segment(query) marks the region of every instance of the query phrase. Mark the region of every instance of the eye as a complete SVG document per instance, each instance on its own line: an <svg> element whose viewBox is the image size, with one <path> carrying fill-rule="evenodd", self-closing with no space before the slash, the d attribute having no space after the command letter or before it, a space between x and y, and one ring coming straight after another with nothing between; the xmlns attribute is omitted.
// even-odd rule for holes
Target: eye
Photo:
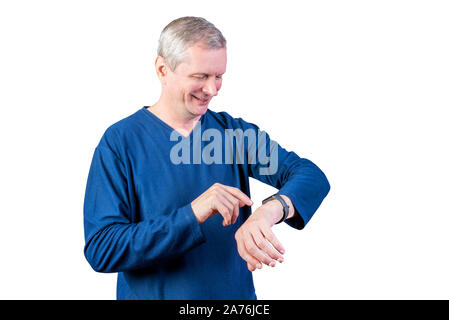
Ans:
<svg viewBox="0 0 449 320"><path fill-rule="evenodd" d="M219 75L215 77L218 79L222 79L222 75Z"/></svg>
<svg viewBox="0 0 449 320"><path fill-rule="evenodd" d="M194 77L200 80L206 80L208 76L204 74L202 75L197 75Z"/></svg>

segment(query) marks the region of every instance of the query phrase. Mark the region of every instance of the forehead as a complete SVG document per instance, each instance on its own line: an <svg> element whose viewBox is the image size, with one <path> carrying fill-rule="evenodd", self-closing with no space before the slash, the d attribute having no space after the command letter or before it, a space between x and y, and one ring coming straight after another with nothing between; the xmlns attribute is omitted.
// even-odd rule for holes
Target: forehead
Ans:
<svg viewBox="0 0 449 320"><path fill-rule="evenodd" d="M186 52L186 57L185 61L181 63L178 67L180 72L193 73L219 74L223 74L226 70L226 65L227 59L226 48L212 49L205 48L204 46L199 45L195 45L188 48Z"/></svg>

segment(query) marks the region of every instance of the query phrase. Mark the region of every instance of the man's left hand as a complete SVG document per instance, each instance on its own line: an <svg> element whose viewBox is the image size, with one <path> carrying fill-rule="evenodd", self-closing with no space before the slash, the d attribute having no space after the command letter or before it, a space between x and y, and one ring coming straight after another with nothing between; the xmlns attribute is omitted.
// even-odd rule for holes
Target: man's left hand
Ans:
<svg viewBox="0 0 449 320"><path fill-rule="evenodd" d="M258 208L245 222L237 231L235 235L238 251L241 257L247 262L248 268L251 271L262 268L262 263L274 267L277 261L282 263L284 259L282 255L285 251L283 246L274 234L271 229L275 223L281 219L283 214L282 207L279 201L272 200L266 203Z"/></svg>

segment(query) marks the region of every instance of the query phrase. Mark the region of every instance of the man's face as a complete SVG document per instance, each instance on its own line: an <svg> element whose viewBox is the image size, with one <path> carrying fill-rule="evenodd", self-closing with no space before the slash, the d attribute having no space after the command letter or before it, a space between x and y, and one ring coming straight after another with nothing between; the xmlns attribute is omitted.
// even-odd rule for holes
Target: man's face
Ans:
<svg viewBox="0 0 449 320"><path fill-rule="evenodd" d="M226 70L227 57L225 48L217 49L207 49L200 45L195 45L188 48L185 61L179 64L174 72L168 72L165 90L168 98L173 106L180 112L187 113L193 116L202 116L207 110L209 103L213 96L216 96L222 85L222 76Z"/></svg>

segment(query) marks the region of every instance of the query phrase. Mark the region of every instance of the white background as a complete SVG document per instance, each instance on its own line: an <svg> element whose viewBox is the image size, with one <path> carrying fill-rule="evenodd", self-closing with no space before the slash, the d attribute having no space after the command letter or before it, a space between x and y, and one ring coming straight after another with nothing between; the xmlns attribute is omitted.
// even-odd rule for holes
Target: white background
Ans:
<svg viewBox="0 0 449 320"><path fill-rule="evenodd" d="M228 40L228 63L222 89L210 106L213 111L225 110L232 115L257 124L285 148L313 161L325 172L332 186L330 193L305 229L299 232L285 225L275 227L275 232L286 247L285 263L253 273L259 299L449 299L448 137L449 77L449 5L444 1L138 1L0 1L0 122L1 150L0 299L115 299L116 274L101 274L93 271L83 257L83 200L88 171L95 147L107 126L158 100L160 88L154 69L158 36L163 27L175 18L188 15L201 16L214 23ZM257 204L275 189L252 180L252 198Z"/></svg>

